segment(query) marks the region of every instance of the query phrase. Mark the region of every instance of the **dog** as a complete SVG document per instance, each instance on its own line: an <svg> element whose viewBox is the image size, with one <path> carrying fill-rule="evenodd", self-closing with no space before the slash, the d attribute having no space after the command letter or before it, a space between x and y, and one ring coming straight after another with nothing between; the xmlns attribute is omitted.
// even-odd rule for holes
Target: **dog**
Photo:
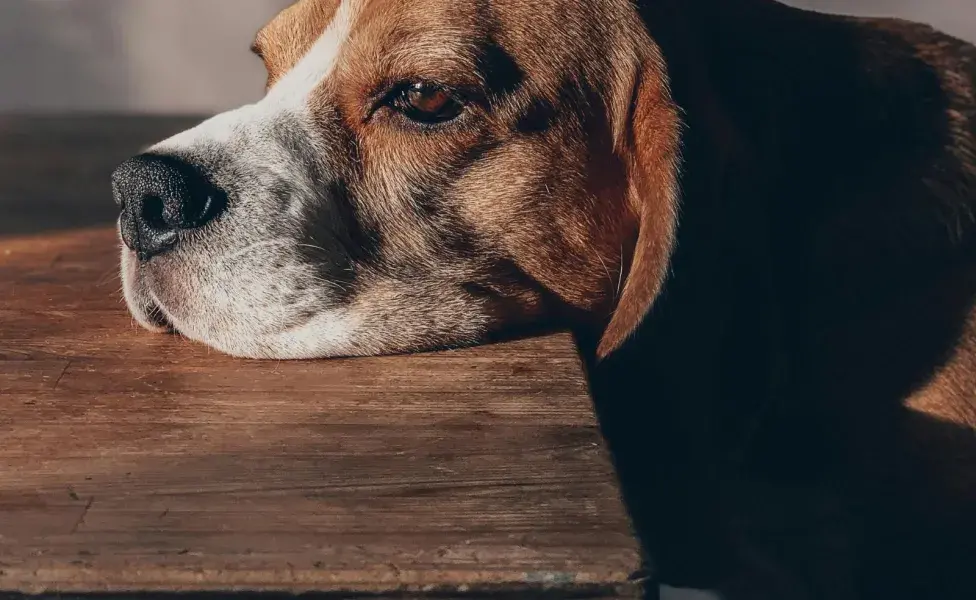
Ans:
<svg viewBox="0 0 976 600"><path fill-rule="evenodd" d="M928 27L904 21L832 16L795 9L770 0L421 0L301 0L280 13L258 34L252 49L267 66L267 93L260 101L212 118L122 163L111 179L118 205L124 297L135 320L152 331L170 330L239 357L295 359L411 352L480 343L517 328L557 323L575 328L638 531L663 582L714 588L740 598L975 598L976 586L967 574L976 549L976 48Z"/></svg>

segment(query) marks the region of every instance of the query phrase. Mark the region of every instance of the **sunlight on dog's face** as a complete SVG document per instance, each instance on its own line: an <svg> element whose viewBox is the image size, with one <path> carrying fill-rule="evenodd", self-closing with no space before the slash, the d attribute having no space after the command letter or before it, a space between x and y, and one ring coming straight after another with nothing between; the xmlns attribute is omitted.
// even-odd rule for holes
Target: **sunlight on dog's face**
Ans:
<svg viewBox="0 0 976 600"><path fill-rule="evenodd" d="M403 352L474 343L508 326L582 315L603 319L613 310L639 227L619 146L636 75L619 67L639 60L627 28L639 30L637 15L627 1L601 3L599 11L583 2L456 1L304 0L285 10L259 33L254 48L268 69L268 92L261 101L216 117L153 147L135 163L121 166L112 181L121 206L122 264L125 298L136 320L150 329L171 328L227 353L244 357L299 358ZM197 216L166 194L199 194ZM182 172L200 182L153 183ZM165 162L146 167L145 155Z"/></svg>

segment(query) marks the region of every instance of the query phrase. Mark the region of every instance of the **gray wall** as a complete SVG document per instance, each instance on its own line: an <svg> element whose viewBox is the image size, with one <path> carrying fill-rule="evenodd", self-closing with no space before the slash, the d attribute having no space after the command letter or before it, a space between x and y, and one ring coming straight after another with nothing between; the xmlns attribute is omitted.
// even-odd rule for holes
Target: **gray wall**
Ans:
<svg viewBox="0 0 976 600"><path fill-rule="evenodd" d="M263 66L248 50L256 31L290 0L0 0L0 111L95 110L153 112L210 112L236 105L259 96L264 84Z"/></svg>
<svg viewBox="0 0 976 600"><path fill-rule="evenodd" d="M87 110L186 113L212 112L241 104L260 95L264 79L260 61L246 50L258 28L291 0L0 0L0 111L30 111ZM900 16L929 22L961 37L976 41L976 0L790 0L794 4L829 11Z"/></svg>

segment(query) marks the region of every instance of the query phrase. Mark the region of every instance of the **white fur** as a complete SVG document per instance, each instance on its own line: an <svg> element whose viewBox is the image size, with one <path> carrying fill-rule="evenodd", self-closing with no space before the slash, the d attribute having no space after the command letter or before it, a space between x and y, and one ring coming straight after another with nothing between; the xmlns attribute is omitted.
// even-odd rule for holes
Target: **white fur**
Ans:
<svg viewBox="0 0 976 600"><path fill-rule="evenodd" d="M288 109L305 110L310 96L323 80L329 76L335 68L343 47L350 36L360 0L342 0L329 26L299 63L275 84L261 103L270 104L280 110Z"/></svg>
<svg viewBox="0 0 976 600"><path fill-rule="evenodd" d="M301 60L272 87L262 100L218 115L189 130L176 135L154 146L150 150L159 152L187 150L200 145L220 144L232 144L239 133L250 130L262 130L279 118L291 117L307 123L310 99L313 93L334 70L343 48L351 33L361 0L342 0L329 26Z"/></svg>
<svg viewBox="0 0 976 600"><path fill-rule="evenodd" d="M177 249L171 256L162 256L141 273L133 254L123 247L122 270L125 298L135 319L146 328L156 329L146 312L156 307L182 334L233 355L258 358L308 358L352 353L360 319L349 309L330 307L312 292L299 303L294 284L314 279L314 271L281 248L283 240L265 238L271 233L256 224L289 217L294 221L300 218L301 202L295 201L283 215L270 199L263 198L260 184L235 198L218 230L192 250ZM279 80L261 101L225 112L151 147L149 151L194 157L216 153L231 159L248 172L285 181L310 197L318 184L290 154L275 131L277 124L301 129L303 140L310 143L324 142L313 124L310 104L316 90L333 72L351 32L360 0L342 0L330 25L296 66ZM284 297L310 308L323 305L311 319L295 325L296 306L281 304ZM287 267L273 272L271 265L276 257ZM234 247L234 240L251 240L245 249ZM328 281L316 293L328 296Z"/></svg>

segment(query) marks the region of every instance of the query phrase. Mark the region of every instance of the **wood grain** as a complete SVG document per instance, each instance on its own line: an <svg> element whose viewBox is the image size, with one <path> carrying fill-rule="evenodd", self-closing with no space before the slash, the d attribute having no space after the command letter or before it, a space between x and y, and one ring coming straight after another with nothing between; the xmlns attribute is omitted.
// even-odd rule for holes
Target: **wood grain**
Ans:
<svg viewBox="0 0 976 600"><path fill-rule="evenodd" d="M154 335L135 328L120 299L115 231L96 222L69 228L70 214L105 201L108 160L162 134L165 123L104 119L0 121L0 132L15 132L23 147L0 140L0 213L18 223L0 232L0 591L40 592L305 591L348 593L509 593L544 588L560 594L631 597L640 591L630 576L639 569L638 550L591 407L586 383L571 335L559 334L468 349L410 356L295 362L237 360L171 335ZM62 193L45 205L58 186L47 178L39 189L14 178L58 173L84 193L67 204ZM89 157L73 168L64 147L89 149ZM43 231L50 210L62 211L49 231ZM26 189L30 200L9 196Z"/></svg>

